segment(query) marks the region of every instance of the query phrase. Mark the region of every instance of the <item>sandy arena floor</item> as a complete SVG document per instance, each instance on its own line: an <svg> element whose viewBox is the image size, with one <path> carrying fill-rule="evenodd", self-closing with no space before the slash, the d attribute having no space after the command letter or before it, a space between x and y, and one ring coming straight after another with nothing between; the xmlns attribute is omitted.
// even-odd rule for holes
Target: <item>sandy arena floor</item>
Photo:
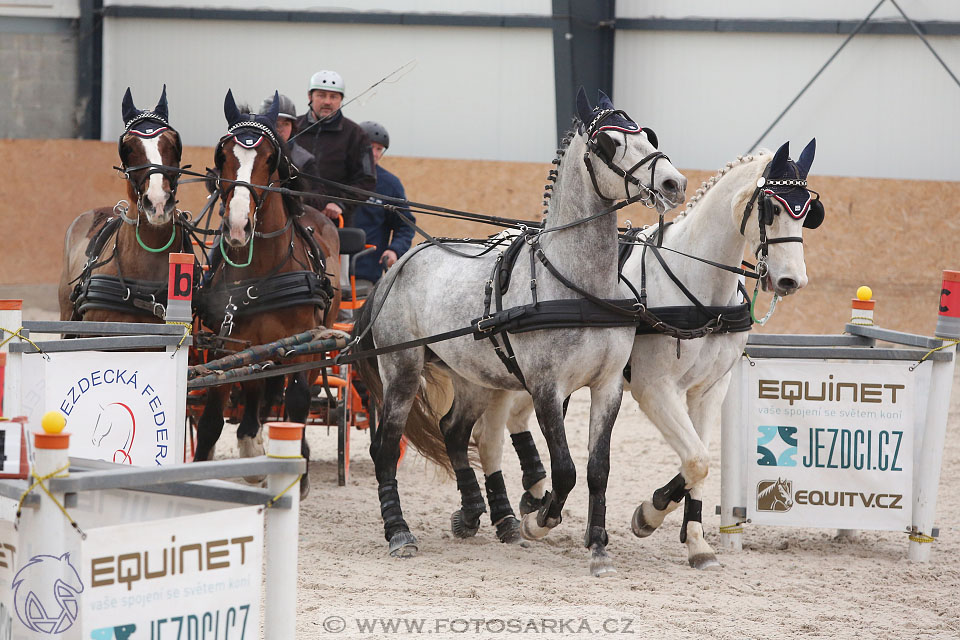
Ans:
<svg viewBox="0 0 960 640"><path fill-rule="evenodd" d="M524 548L499 544L487 519L476 538L464 541L451 537L449 515L460 506L455 484L411 451L401 465L398 478L405 516L420 544L420 556L403 561L387 557L373 468L366 450L370 440L366 432L354 432L350 483L343 488L336 486L336 432L313 426L308 435L312 447L311 494L301 508L298 638L375 638L429 635L436 638L532 637L562 635L609 637L764 639L960 638L960 378L955 378L938 501L939 540L934 544L929 565L907 561L908 540L903 533L864 531L857 542L836 539L834 530L746 526L743 553L719 553L719 517L713 514L720 497L718 424L710 447L712 472L707 481L703 513L707 541L717 550L723 569L703 574L688 567L686 548L678 541L681 511L670 514L660 531L643 540L633 537L629 524L634 508L676 473L677 458L629 396L625 396L613 437L607 523L618 574L600 580L589 576L587 551L582 547L587 498L585 483L588 393L574 394L566 424L580 480L567 503L562 524L543 541ZM521 493L519 465L508 443L504 473L515 508ZM228 425L218 446L218 457L236 455L235 427ZM56 319L55 313L38 309L24 312L30 319ZM534 422L534 434L543 457L547 449Z"/></svg>

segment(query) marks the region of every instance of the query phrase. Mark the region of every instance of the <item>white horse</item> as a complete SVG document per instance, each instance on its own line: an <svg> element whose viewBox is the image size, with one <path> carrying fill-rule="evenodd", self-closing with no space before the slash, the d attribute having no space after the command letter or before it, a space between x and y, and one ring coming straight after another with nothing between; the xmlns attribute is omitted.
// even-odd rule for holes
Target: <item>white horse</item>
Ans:
<svg viewBox="0 0 960 640"><path fill-rule="evenodd" d="M552 456L552 487L538 513L529 515L523 522L524 535L539 539L561 522L561 510L577 476L565 439L562 403L575 390L585 386L591 389L589 485L591 504L586 537L594 576L614 571L606 549L604 496L609 466L609 438L622 397L622 369L627 360L635 329L622 326L558 328L513 334L509 338L514 355L497 356L511 348L502 344L507 334L484 333L482 341L468 335L378 356L379 372L368 358L358 367L375 400L383 399L380 425L371 447L378 482L382 516L391 556L415 555L418 545L402 516L395 474L403 429L416 447L425 431L444 433L439 450L418 449L433 460L449 457L463 495L462 524L473 528L486 506L466 453L473 426L487 407L504 405L504 397L527 388ZM582 124L565 149L565 159L559 164L544 230L527 235L512 273L513 283L496 306L505 310L529 304L534 296L544 307L557 300L619 299L617 224L612 199L642 200L662 212L683 202L686 181L642 129L602 96L597 109L590 108L582 89L576 102ZM386 347L470 326L483 314L483 327L495 312L484 302L501 261L491 251L479 255L475 244L432 245L409 253L389 272L366 303L354 329L362 348ZM436 371L450 379L455 395L453 406L437 425L411 409L417 401L430 402L420 391L425 364L427 376ZM489 334L498 339L494 346L486 339Z"/></svg>
<svg viewBox="0 0 960 640"><path fill-rule="evenodd" d="M718 421L721 404L729 384L729 371L742 353L747 340L742 314L748 310L738 303L738 273L709 264L739 265L747 247L760 258L757 269L762 287L784 297L807 285L801 227L818 227L823 217L822 205L810 196L805 181L815 154L815 141L811 140L796 163L790 160L786 143L773 155L765 151L733 161L702 186L683 213L662 231L662 249L657 249L658 226L645 231L646 250L636 246L622 267L624 277L636 287L645 286L647 308L686 307L691 315L688 327L713 326L705 336L682 341L673 335L661 333L637 335L632 349L629 388L636 401L681 458L680 473L635 510L631 529L641 538L651 534L685 498L681 541L687 544L689 565L701 569L720 566L711 548L703 539L701 504L703 482L707 475L709 427ZM538 508L545 491L546 476L527 426L532 407L528 395L519 393L507 399L508 407L498 407L483 415L474 431L485 475L500 475L504 415L521 463L525 493L521 501L521 514ZM691 297L707 308L705 313L692 302ZM710 324L722 312L723 322ZM713 307L727 307L725 313Z"/></svg>

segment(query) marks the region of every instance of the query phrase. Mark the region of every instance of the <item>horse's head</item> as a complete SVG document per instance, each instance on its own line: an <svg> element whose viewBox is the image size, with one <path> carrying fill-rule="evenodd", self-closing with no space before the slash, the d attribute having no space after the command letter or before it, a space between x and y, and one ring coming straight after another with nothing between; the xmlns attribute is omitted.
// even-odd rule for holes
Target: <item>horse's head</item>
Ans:
<svg viewBox="0 0 960 640"><path fill-rule="evenodd" d="M777 482L775 485L775 490L779 501L783 502L788 509L793 506L792 491L792 486L790 482L784 479L778 478Z"/></svg>
<svg viewBox="0 0 960 640"><path fill-rule="evenodd" d="M261 187L286 182L290 177L291 168L284 147L276 133L276 124L279 111L279 99L276 93L270 110L264 115L241 113L234 100L232 91L228 90L224 104L224 112L228 125L228 132L218 143L215 153L215 165L220 174L220 185L223 221L222 235L230 247L244 247L251 241L257 222L257 216L267 199L277 195Z"/></svg>
<svg viewBox="0 0 960 640"><path fill-rule="evenodd" d="M780 296L792 294L807 284L802 238L802 227L814 229L820 226L824 217L824 209L817 193L808 189L806 179L815 155L816 140L812 139L804 149L795 163L789 156L789 143L784 143L764 166L755 181L738 192L733 199L733 217L757 255L761 283L765 291L772 290ZM755 208L757 224L748 223Z"/></svg>
<svg viewBox="0 0 960 640"><path fill-rule="evenodd" d="M122 116L124 120L124 133L119 137L118 150L122 170L127 179L128 198L137 203L138 216L143 213L150 225L164 225L170 222L176 209L176 195L182 148L179 135L169 124L165 84L157 107L149 111L138 110L134 105L130 89L126 91L122 104Z"/></svg>
<svg viewBox="0 0 960 640"><path fill-rule="evenodd" d="M608 97L601 90L597 106L591 107L582 86L577 95L577 112L582 125L580 129L586 138L587 154L584 159L595 191L603 199L637 198L647 206L654 207L661 213L684 202L687 180L671 163L668 157L658 150L658 138L651 129L640 126L622 111L616 110Z"/></svg>

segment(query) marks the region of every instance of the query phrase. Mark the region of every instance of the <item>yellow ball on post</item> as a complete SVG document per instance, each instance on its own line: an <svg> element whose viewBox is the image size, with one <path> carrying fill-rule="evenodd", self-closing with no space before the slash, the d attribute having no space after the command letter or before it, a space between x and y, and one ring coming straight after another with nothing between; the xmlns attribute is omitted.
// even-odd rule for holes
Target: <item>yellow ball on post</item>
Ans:
<svg viewBox="0 0 960 640"><path fill-rule="evenodd" d="M58 434L62 432L66 425L66 418L58 411L49 411L43 415L41 422L41 426L45 433L50 434Z"/></svg>
<svg viewBox="0 0 960 640"><path fill-rule="evenodd" d="M872 289L867 286L860 286L857 290L856 294L858 300L863 301L868 301L872 299Z"/></svg>

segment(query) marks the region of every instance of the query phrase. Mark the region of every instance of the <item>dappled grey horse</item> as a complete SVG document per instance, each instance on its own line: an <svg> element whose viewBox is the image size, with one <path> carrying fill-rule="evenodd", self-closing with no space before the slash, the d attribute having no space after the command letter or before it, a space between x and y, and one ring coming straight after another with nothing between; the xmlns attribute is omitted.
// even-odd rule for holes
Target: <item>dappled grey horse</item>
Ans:
<svg viewBox="0 0 960 640"><path fill-rule="evenodd" d="M383 398L380 426L370 449L376 468L385 533L391 556L415 555L417 543L402 515L396 477L399 443L404 431L417 446L426 432L442 432L445 452L418 447L426 456L442 463L446 453L456 475L468 520L477 520L484 510L483 497L466 453L473 424L488 407L503 406L504 394L527 389L551 454L552 487L538 513L530 514L522 524L524 537L541 538L560 523L562 507L577 478L564 433L563 401L575 390L587 386L591 392L588 479L590 502L585 544L591 551L591 572L601 576L614 570L606 550L605 493L609 468L609 440L622 396L622 372L633 344L634 328L621 326L555 328L510 334L510 345L486 339L489 335L463 336L378 356L379 371L371 358L358 367L375 399ZM656 148L656 138L618 110L602 94L598 107L591 109L581 89L577 103L579 121L558 166L543 230L527 232L512 271L512 284L497 307L506 310L536 302L622 299L618 285L616 198L639 201L662 212L683 202L686 180ZM489 288L500 259L491 251L478 251L476 245L424 243L421 249L409 252L381 281L363 309L354 330L364 351L421 339L474 324L489 307ZM422 392L422 378L446 376L453 386L454 404L438 424L423 409L430 398ZM619 310L633 314L632 305L624 304Z"/></svg>

